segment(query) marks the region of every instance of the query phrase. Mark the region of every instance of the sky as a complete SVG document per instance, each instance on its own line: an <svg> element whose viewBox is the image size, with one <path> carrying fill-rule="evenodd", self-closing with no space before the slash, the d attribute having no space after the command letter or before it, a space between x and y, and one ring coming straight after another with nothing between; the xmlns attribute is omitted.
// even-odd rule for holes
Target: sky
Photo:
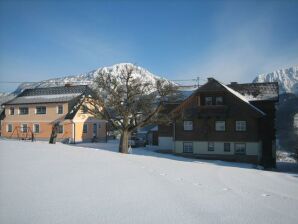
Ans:
<svg viewBox="0 0 298 224"><path fill-rule="evenodd" d="M7 84L2 81L38 81L52 78L85 73L98 68L124 62L134 63L145 68L154 74L173 80L180 79L193 79L199 77L202 82L208 77L213 77L225 83L233 81L244 82L251 82L257 74L271 72L277 69L285 68L298 65L298 1L294 0L227 1L221 0L215 1L180 1L176 0L170 1L163 0L139 1L104 0L100 1L87 0L83 1L69 0L52 1L34 0L28 1L0 0L0 91L13 91L18 84Z"/></svg>

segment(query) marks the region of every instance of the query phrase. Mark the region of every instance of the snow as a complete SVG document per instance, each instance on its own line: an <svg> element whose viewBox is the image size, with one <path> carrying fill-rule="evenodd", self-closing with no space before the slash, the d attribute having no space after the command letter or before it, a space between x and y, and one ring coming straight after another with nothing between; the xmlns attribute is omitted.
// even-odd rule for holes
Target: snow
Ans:
<svg viewBox="0 0 298 224"><path fill-rule="evenodd" d="M62 86L70 83L76 85L88 85L92 86L94 84L94 80L98 75L98 74L102 72L106 74L110 74L114 76L119 76L122 69L125 69L125 66L132 67L133 69L133 74L132 74L135 78L139 78L147 82L151 82L155 85L156 80L160 79L167 80L158 76L153 74L147 70L139 66L137 66L131 63L120 63L111 66L99 68L89 72L83 74L67 76L59 78L56 78L34 83L22 83L17 89L14 93L20 93L25 89L32 88L53 87L58 86Z"/></svg>
<svg viewBox="0 0 298 224"><path fill-rule="evenodd" d="M248 99L241 94L227 86L219 82L219 83L231 93L240 99L251 107L255 110L262 114L262 115L266 115L265 113L250 103Z"/></svg>
<svg viewBox="0 0 298 224"><path fill-rule="evenodd" d="M117 153L117 142L70 145L58 144L50 145L45 142L29 142L0 140L0 223L20 223L25 224L44 223L85 223L190 223L288 223L298 223L297 209L298 205L298 174L273 172L254 169L251 164L232 163L228 162L196 160L165 154L159 154L150 150L140 149L133 149L133 154L128 155Z"/></svg>
<svg viewBox="0 0 298 224"><path fill-rule="evenodd" d="M260 74L252 81L257 83L268 82L277 82L279 83L279 87L280 93L288 92L289 93L294 93L298 94L298 70L298 66L288 67L290 68L280 69L267 74Z"/></svg>

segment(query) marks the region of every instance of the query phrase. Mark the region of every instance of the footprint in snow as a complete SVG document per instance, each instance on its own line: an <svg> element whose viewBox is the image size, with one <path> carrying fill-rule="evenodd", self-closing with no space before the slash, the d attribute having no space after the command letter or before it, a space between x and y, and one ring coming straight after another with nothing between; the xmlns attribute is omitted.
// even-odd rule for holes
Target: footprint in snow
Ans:
<svg viewBox="0 0 298 224"><path fill-rule="evenodd" d="M269 197L271 195L264 193L262 194L260 195L264 197Z"/></svg>
<svg viewBox="0 0 298 224"><path fill-rule="evenodd" d="M227 188L223 188L223 191L229 191L231 189Z"/></svg>

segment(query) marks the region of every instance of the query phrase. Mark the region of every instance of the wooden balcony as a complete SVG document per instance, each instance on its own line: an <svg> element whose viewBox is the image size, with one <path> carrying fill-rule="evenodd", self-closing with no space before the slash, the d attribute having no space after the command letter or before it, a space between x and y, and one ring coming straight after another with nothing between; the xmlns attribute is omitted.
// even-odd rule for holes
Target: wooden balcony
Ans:
<svg viewBox="0 0 298 224"><path fill-rule="evenodd" d="M201 117L207 117L222 116L226 116L229 107L226 105L202 105L197 107L198 116Z"/></svg>

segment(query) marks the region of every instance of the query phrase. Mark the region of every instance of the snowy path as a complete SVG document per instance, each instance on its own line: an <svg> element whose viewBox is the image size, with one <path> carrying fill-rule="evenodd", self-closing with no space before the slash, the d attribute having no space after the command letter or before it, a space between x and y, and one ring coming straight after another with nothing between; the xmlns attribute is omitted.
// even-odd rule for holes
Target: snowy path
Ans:
<svg viewBox="0 0 298 224"><path fill-rule="evenodd" d="M251 168L250 164L242 164L217 161L201 161L183 158L170 155L163 155L141 149L133 149L133 155L124 155L112 151L117 149L115 144L83 144L72 146L60 144L52 145L41 142L25 142L0 140L0 222L5 224L16 223L28 224L41 223L82 223L86 224L97 223L265 223L298 223L298 175L257 170ZM107 150L95 150L88 147L99 147Z"/></svg>

